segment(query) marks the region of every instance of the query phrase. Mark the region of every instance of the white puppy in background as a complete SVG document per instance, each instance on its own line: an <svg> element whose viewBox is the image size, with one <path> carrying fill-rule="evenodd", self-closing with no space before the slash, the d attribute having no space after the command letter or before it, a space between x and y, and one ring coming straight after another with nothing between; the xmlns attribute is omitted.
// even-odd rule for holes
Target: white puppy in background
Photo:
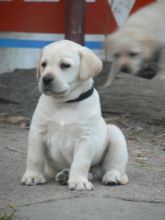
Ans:
<svg viewBox="0 0 165 220"><path fill-rule="evenodd" d="M101 176L103 183L108 185L119 184L128 184L128 178L126 172L126 167L128 158L127 149L125 138L119 128L114 125L107 125L102 117L98 92L93 87L93 77L101 72L102 66L102 62L92 51L73 42L67 40L63 40L49 45L44 48L40 60L38 69L40 78L39 83L39 87L42 93L32 119L29 137L26 171L22 179L22 184L31 185L41 184L46 183L45 174L56 179L59 183L61 178L65 179L64 183L68 183L69 189L76 190L92 190L93 186L88 177L88 171L92 172L93 176ZM65 169L70 169L69 175ZM68 181L64 176L68 174Z"/></svg>
<svg viewBox="0 0 165 220"><path fill-rule="evenodd" d="M152 61L155 55L160 52L165 45L165 37L164 39L165 31L165 26L164 22L165 18L165 1L161 1L163 2L155 3L145 7L129 17L125 24L120 28L115 33L110 36L106 43L106 48L113 57L113 61L110 73L105 86L111 86L114 79L116 75L120 72L124 72L128 73L137 74L144 67L146 63ZM161 79L165 79L165 55L163 50L160 60L159 66L159 70L156 77Z"/></svg>

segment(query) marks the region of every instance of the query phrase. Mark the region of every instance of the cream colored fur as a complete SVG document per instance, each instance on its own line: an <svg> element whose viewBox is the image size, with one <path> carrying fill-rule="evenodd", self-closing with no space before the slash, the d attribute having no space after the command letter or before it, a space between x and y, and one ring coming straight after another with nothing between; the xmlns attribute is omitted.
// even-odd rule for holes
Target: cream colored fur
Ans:
<svg viewBox="0 0 165 220"><path fill-rule="evenodd" d="M128 158L127 149L125 138L120 129L113 125L107 125L102 117L98 92L94 88L94 93L89 97L79 102L67 103L68 100L76 99L79 95L88 90L93 86L93 77L101 72L102 66L102 62L92 51L73 42L67 40L63 40L58 42L51 44L44 48L39 63L39 87L42 93L32 119L30 130L28 148L26 171L22 178L22 183L28 185L44 184L46 181L45 175L55 178L59 171L70 168L68 183L69 189L76 190L92 190L93 186L88 177L88 171L93 172L93 176L96 176L96 170L100 172L104 184L127 184L128 180L126 172L126 167ZM44 85L43 80L46 75L53 78L50 86Z"/></svg>
<svg viewBox="0 0 165 220"><path fill-rule="evenodd" d="M158 51L162 49L165 45L165 37L164 39L165 31L165 27L164 23L165 17L165 2L163 1L160 3L155 3L145 7L136 13L129 17L125 24L120 28L107 40L106 45L110 54L113 56L113 62L110 74L105 85L107 86L111 86L114 79L116 75L120 72L126 67L131 74L137 74L142 67L144 63L149 61L154 55ZM165 79L165 70L164 66L165 58L164 51L162 54L159 65L159 71L156 77L161 79Z"/></svg>

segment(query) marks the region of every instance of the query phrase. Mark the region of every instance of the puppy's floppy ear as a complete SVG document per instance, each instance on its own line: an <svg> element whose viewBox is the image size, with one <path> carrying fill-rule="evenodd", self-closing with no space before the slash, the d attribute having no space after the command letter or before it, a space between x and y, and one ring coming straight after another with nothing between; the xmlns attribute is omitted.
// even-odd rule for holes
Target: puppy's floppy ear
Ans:
<svg viewBox="0 0 165 220"><path fill-rule="evenodd" d="M143 46L144 50L144 54L145 58L149 58L155 53L158 48L158 46L155 40L150 36L146 36L145 38L141 39L141 41L144 47Z"/></svg>
<svg viewBox="0 0 165 220"><path fill-rule="evenodd" d="M93 77L97 75L101 72L102 68L102 61L89 49L85 47L81 47L83 48L79 50L80 58L80 69L79 76L81 80L86 80L91 77Z"/></svg>
<svg viewBox="0 0 165 220"><path fill-rule="evenodd" d="M37 64L36 72L36 76L38 80L40 77L40 59Z"/></svg>
<svg viewBox="0 0 165 220"><path fill-rule="evenodd" d="M37 79L39 79L41 74L41 69L40 65L42 54L42 52L37 63L36 71L37 69L36 74Z"/></svg>
<svg viewBox="0 0 165 220"><path fill-rule="evenodd" d="M104 46L104 50L110 51L109 50L111 46L111 39L112 38L108 37L106 38L105 38L103 46Z"/></svg>
<svg viewBox="0 0 165 220"><path fill-rule="evenodd" d="M111 47L111 39L108 37L106 37L103 44L103 48L105 53L105 57L107 61L110 53Z"/></svg>
<svg viewBox="0 0 165 220"><path fill-rule="evenodd" d="M104 49L109 52L110 52L111 49L113 44L114 44L115 38L116 33L114 33L109 36L105 38L104 42L103 46L104 44Z"/></svg>

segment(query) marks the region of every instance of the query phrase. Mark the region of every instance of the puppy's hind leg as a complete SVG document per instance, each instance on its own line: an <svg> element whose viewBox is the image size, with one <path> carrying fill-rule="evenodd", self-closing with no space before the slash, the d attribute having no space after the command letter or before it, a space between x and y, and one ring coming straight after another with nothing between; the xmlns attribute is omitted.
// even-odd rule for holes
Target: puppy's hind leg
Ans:
<svg viewBox="0 0 165 220"><path fill-rule="evenodd" d="M108 127L108 139L109 145L107 151L107 152L103 161L103 169L105 174L104 175L102 180L104 185L110 185L127 184L128 182L128 178L126 172L126 166L128 161L128 157L127 146L125 138L123 134L119 128L114 125L107 125Z"/></svg>
<svg viewBox="0 0 165 220"><path fill-rule="evenodd" d="M58 184L63 185L67 185L69 177L69 174L70 170L69 169L65 169L57 173L56 178L55 176L55 180Z"/></svg>
<svg viewBox="0 0 165 220"><path fill-rule="evenodd" d="M47 177L51 179L54 179L58 171L56 167L48 156L49 155L45 155L45 161L44 172Z"/></svg>
<svg viewBox="0 0 165 220"><path fill-rule="evenodd" d="M112 84L118 72L118 69L116 64L115 61L112 65L111 70L108 77L106 82L104 86L105 87L110 87Z"/></svg>

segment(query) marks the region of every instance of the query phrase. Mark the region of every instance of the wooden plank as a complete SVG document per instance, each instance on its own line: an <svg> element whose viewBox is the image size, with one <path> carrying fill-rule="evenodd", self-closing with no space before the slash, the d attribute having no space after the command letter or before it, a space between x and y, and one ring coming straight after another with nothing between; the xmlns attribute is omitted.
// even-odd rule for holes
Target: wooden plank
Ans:
<svg viewBox="0 0 165 220"><path fill-rule="evenodd" d="M118 76L118 78L110 88L105 88L101 86L98 82L99 81L103 84L104 80L105 82L106 75L102 74L104 75L100 75L100 79L95 81L97 81L96 85L97 85L100 96L102 108L102 112L108 114L130 114L139 119L144 120L157 120L161 121L165 123L165 82L162 81L150 80L125 74Z"/></svg>

